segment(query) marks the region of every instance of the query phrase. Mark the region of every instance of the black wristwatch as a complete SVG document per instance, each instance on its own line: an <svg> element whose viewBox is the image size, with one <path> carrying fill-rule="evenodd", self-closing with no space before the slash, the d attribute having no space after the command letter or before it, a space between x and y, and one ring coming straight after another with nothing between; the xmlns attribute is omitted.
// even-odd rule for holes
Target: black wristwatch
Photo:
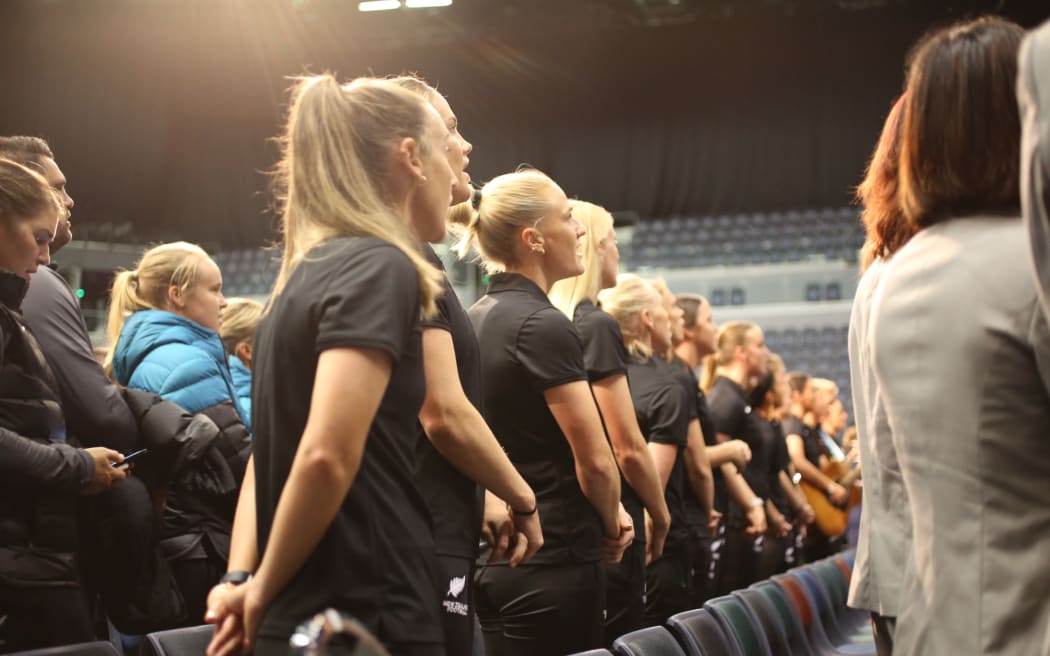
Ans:
<svg viewBox="0 0 1050 656"><path fill-rule="evenodd" d="M248 581L252 576L250 572L239 570L227 571L220 579L218 583L229 583L235 585L240 585Z"/></svg>

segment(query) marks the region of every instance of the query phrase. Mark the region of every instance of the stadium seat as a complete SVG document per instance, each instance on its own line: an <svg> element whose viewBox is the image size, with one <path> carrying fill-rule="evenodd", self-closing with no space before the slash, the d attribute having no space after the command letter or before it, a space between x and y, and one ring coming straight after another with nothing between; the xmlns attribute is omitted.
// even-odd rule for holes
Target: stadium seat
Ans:
<svg viewBox="0 0 1050 656"><path fill-rule="evenodd" d="M113 643L105 641L88 642L9 653L8 656L122 656Z"/></svg>
<svg viewBox="0 0 1050 656"><path fill-rule="evenodd" d="M630 632L619 637L613 643L613 652L618 656L688 656L674 637L665 627L654 626Z"/></svg>
<svg viewBox="0 0 1050 656"><path fill-rule="evenodd" d="M788 643L789 649L786 653L796 656L816 656L816 653L811 646L801 619L786 591L779 585L770 580L764 580L752 585L749 589L759 592L771 608L775 611Z"/></svg>
<svg viewBox="0 0 1050 656"><path fill-rule="evenodd" d="M614 656L613 652L606 649L594 649L583 652L577 652L567 656Z"/></svg>
<svg viewBox="0 0 1050 656"><path fill-rule="evenodd" d="M147 634L142 644L141 656L184 656L204 654L214 632L214 625L205 625L162 631Z"/></svg>
<svg viewBox="0 0 1050 656"><path fill-rule="evenodd" d="M775 655L793 653L787 637L786 630L782 625L776 611L758 590L749 588L735 591L731 594L740 599L751 613L753 619L757 621L766 639L770 652Z"/></svg>
<svg viewBox="0 0 1050 656"><path fill-rule="evenodd" d="M715 617L705 609L697 609L679 613L669 618L668 625L671 631L685 647L689 656L743 656L743 652L734 635L726 631Z"/></svg>
<svg viewBox="0 0 1050 656"><path fill-rule="evenodd" d="M708 600L703 606L722 624L723 629L734 634L744 654L758 656L772 656L767 639L759 622L740 598L730 595Z"/></svg>

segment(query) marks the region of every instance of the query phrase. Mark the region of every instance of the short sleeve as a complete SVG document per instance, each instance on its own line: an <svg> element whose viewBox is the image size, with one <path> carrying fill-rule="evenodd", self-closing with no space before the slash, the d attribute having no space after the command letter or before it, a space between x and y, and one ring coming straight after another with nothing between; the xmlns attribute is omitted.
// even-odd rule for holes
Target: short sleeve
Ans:
<svg viewBox="0 0 1050 656"><path fill-rule="evenodd" d="M587 380L580 338L573 324L557 309L550 307L535 312L524 321L517 336L516 354L517 358L528 374L533 387L540 392L566 383Z"/></svg>
<svg viewBox="0 0 1050 656"><path fill-rule="evenodd" d="M419 324L419 307L418 274L412 262L395 246L385 243L364 242L364 248L353 248L363 242L355 240L347 251L336 251L329 258L336 263L324 283L324 290L319 306L316 345L317 353L336 348L365 348L383 350L396 362L400 359L410 336Z"/></svg>
<svg viewBox="0 0 1050 656"><path fill-rule="evenodd" d="M717 423L709 407L706 395L699 393L696 400L697 417L699 420L704 439L705 444L709 446L713 446L718 444L717 437L718 430Z"/></svg>
<svg viewBox="0 0 1050 656"><path fill-rule="evenodd" d="M585 369L589 380L595 382L619 374L626 374L628 357L621 330L615 319L603 312L596 310L585 317L577 326L582 344Z"/></svg>
<svg viewBox="0 0 1050 656"><path fill-rule="evenodd" d="M714 387L708 395L708 400L710 411L718 428L718 432L737 438L741 436L745 414L745 410L728 390L721 390Z"/></svg>
<svg viewBox="0 0 1050 656"><path fill-rule="evenodd" d="M452 333L451 318L451 312L448 298L455 293L447 276L443 276L442 287L443 292L436 302L436 312L432 317L423 319L420 324L424 328L438 328ZM424 248L424 254L426 258L434 267L443 272L445 267L431 246L427 243Z"/></svg>
<svg viewBox="0 0 1050 656"><path fill-rule="evenodd" d="M692 401L685 389L680 384L670 384L662 387L653 397L647 438L650 442L684 447L687 446L689 417L688 408Z"/></svg>

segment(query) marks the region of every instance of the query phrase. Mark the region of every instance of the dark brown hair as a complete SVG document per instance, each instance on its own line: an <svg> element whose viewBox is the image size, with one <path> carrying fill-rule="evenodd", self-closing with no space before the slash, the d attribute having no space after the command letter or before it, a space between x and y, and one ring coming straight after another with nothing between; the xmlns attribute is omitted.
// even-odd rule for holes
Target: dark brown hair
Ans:
<svg viewBox="0 0 1050 656"><path fill-rule="evenodd" d="M997 17L984 17L936 31L916 45L909 69L901 146L899 201L905 217L919 229L950 218L980 212L1019 212L1019 159L1020 123L1015 91L1018 49L1025 33L1018 25Z"/></svg>
<svg viewBox="0 0 1050 656"><path fill-rule="evenodd" d="M680 293L675 296L676 305L683 310L686 329L695 327L699 310L704 304L708 303L707 299L701 295L689 293Z"/></svg>
<svg viewBox="0 0 1050 656"><path fill-rule="evenodd" d="M866 270L875 259L890 257L916 233L915 227L906 220L898 200L899 163L903 108L906 96L902 95L896 100L889 113L863 180L856 190L856 201L864 207L861 219L867 236L861 252L861 269Z"/></svg>
<svg viewBox="0 0 1050 656"><path fill-rule="evenodd" d="M0 157L14 161L24 166L38 163L45 158L54 159L54 155L46 141L42 138L30 136L2 136L0 140Z"/></svg>

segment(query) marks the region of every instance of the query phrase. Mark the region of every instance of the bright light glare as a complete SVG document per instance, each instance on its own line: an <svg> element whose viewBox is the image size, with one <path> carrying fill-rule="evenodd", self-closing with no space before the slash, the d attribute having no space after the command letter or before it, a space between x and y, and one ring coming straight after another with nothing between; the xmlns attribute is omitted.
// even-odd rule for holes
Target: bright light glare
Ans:
<svg viewBox="0 0 1050 656"><path fill-rule="evenodd" d="M443 7L450 6L453 0L406 0L405 6L409 8L420 8Z"/></svg>
<svg viewBox="0 0 1050 656"><path fill-rule="evenodd" d="M359 2L359 11L366 12L376 11L395 10L401 8L400 0L367 0Z"/></svg>

